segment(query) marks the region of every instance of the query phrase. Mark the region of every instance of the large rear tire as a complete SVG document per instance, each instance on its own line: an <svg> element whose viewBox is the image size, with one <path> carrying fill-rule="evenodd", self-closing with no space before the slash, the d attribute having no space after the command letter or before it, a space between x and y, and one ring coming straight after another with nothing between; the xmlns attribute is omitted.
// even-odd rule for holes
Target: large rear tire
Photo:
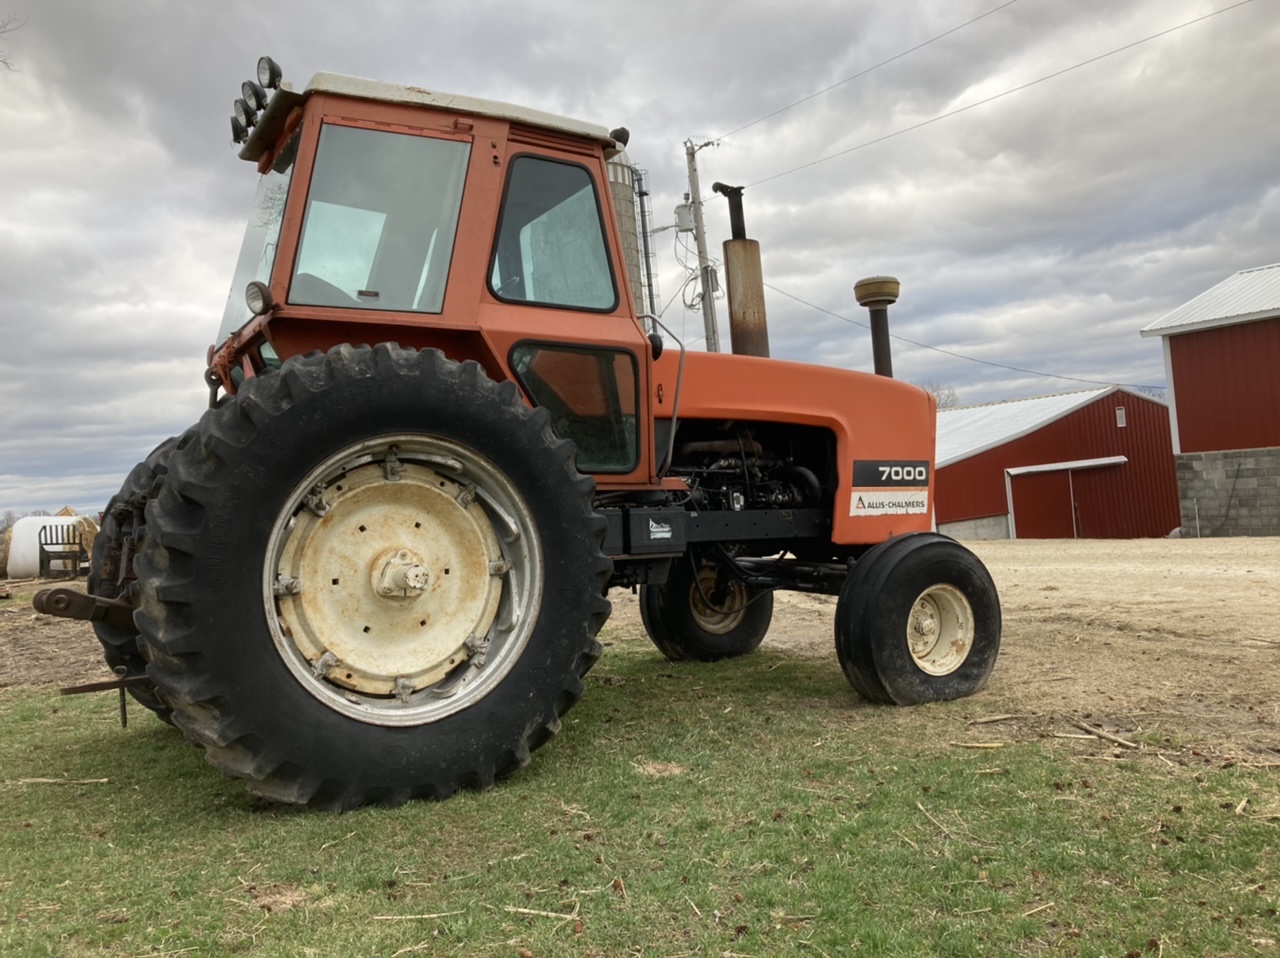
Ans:
<svg viewBox="0 0 1280 958"><path fill-rule="evenodd" d="M840 592L835 619L836 650L841 666L854 689L867 700L883 704L911 705L960 698L973 694L985 687L998 655L1001 633L1001 612L995 585L985 567L973 553L948 537L930 532L895 537L876 546L857 561Z"/></svg>
<svg viewBox="0 0 1280 958"><path fill-rule="evenodd" d="M600 654L595 636L610 611L603 594L612 566L602 551L606 522L592 510L594 484L573 466L573 446L551 432L545 412L525 406L512 384L491 382L476 363L455 364L438 353L384 346L344 347L287 361L277 375L249 379L234 398L202 417L196 440L172 454L169 481L147 508L148 537L137 564L143 599L138 619L151 675L185 734L203 747L210 762L268 799L340 809L448 796L460 788L482 789L529 762L530 752L558 732L561 716L583 693L582 677Z"/></svg>
<svg viewBox="0 0 1280 958"><path fill-rule="evenodd" d="M642 622L653 643L669 660L710 662L748 654L759 647L770 626L773 609L773 591L751 586L735 577L719 563L687 553L672 562L667 581L660 585L641 585L639 600Z"/></svg>
<svg viewBox="0 0 1280 958"><path fill-rule="evenodd" d="M128 474L119 492L107 504L101 527L93 542L90 567L86 582L88 594L110 599L123 598L136 605L137 584L133 574L132 564L138 545L145 537L144 511L146 502L157 492L167 473L168 458L181 437L171 437L160 444ZM93 629L103 649L106 664L116 674L130 679L145 675L146 663L139 646L139 634L136 627L126 627L105 622L93 622ZM166 722L171 722L169 710L150 687L133 685L128 690L134 699Z"/></svg>

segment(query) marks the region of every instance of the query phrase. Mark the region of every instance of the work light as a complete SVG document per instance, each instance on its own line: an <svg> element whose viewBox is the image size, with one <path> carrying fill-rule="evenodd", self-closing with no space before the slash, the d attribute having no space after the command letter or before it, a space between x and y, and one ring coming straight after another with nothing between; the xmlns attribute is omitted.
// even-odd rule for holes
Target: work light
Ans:
<svg viewBox="0 0 1280 958"><path fill-rule="evenodd" d="M246 304L254 316L260 316L270 311L274 304L269 287L263 282L256 280L248 284L245 291L245 298Z"/></svg>
<svg viewBox="0 0 1280 958"><path fill-rule="evenodd" d="M280 66L269 56L264 56L259 59L257 66L257 78L260 85L267 89L275 89L279 87L282 75Z"/></svg>
<svg viewBox="0 0 1280 958"><path fill-rule="evenodd" d="M234 101L233 108L234 117L247 128L252 127L256 119L256 112L243 97Z"/></svg>
<svg viewBox="0 0 1280 958"><path fill-rule="evenodd" d="M268 102L268 96L262 86L251 80L243 82L241 90L243 98L250 106L259 111L265 109Z"/></svg>

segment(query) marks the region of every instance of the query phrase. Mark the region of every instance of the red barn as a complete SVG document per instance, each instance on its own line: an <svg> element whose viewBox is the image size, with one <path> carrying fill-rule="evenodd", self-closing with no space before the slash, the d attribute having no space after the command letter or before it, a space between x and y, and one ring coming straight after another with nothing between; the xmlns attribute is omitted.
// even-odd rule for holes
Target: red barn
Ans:
<svg viewBox="0 0 1280 958"><path fill-rule="evenodd" d="M1280 365L1280 263L1240 271L1142 330L1141 335L1162 337L1171 411L1170 421L1172 450L1175 455L1184 535L1280 535Z"/></svg>
<svg viewBox="0 0 1280 958"><path fill-rule="evenodd" d="M939 531L960 538L1130 538L1165 536L1179 525L1178 495L1169 434L1169 410L1163 403L1118 386L1093 390L944 410L938 414L935 493L935 516Z"/></svg>

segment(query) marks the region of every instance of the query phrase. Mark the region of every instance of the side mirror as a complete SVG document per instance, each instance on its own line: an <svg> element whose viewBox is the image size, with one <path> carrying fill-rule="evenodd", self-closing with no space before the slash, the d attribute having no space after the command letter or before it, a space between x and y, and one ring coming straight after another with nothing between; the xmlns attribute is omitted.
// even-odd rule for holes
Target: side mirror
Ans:
<svg viewBox="0 0 1280 958"><path fill-rule="evenodd" d="M651 345L652 357L655 361L662 355L664 348L664 342L662 338L657 332L648 334L648 339Z"/></svg>

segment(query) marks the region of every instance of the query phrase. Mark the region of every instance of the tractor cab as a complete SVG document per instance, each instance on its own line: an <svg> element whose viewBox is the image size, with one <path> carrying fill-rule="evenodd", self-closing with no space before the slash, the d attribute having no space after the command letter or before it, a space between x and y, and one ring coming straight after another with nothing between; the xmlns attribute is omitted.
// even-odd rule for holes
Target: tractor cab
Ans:
<svg viewBox="0 0 1280 958"><path fill-rule="evenodd" d="M278 68L268 64L238 102L231 126L242 158L257 163L261 177L210 363L209 386L235 392L243 380L292 356L346 342L390 341L414 348L439 348L457 360L475 359L495 379L517 381L530 401L549 409L557 431L578 444L580 467L607 484L651 483L655 467L650 417L640 416L653 352L629 299L604 162L620 150L617 131L509 104L326 73L318 74L299 92L280 81Z"/></svg>

